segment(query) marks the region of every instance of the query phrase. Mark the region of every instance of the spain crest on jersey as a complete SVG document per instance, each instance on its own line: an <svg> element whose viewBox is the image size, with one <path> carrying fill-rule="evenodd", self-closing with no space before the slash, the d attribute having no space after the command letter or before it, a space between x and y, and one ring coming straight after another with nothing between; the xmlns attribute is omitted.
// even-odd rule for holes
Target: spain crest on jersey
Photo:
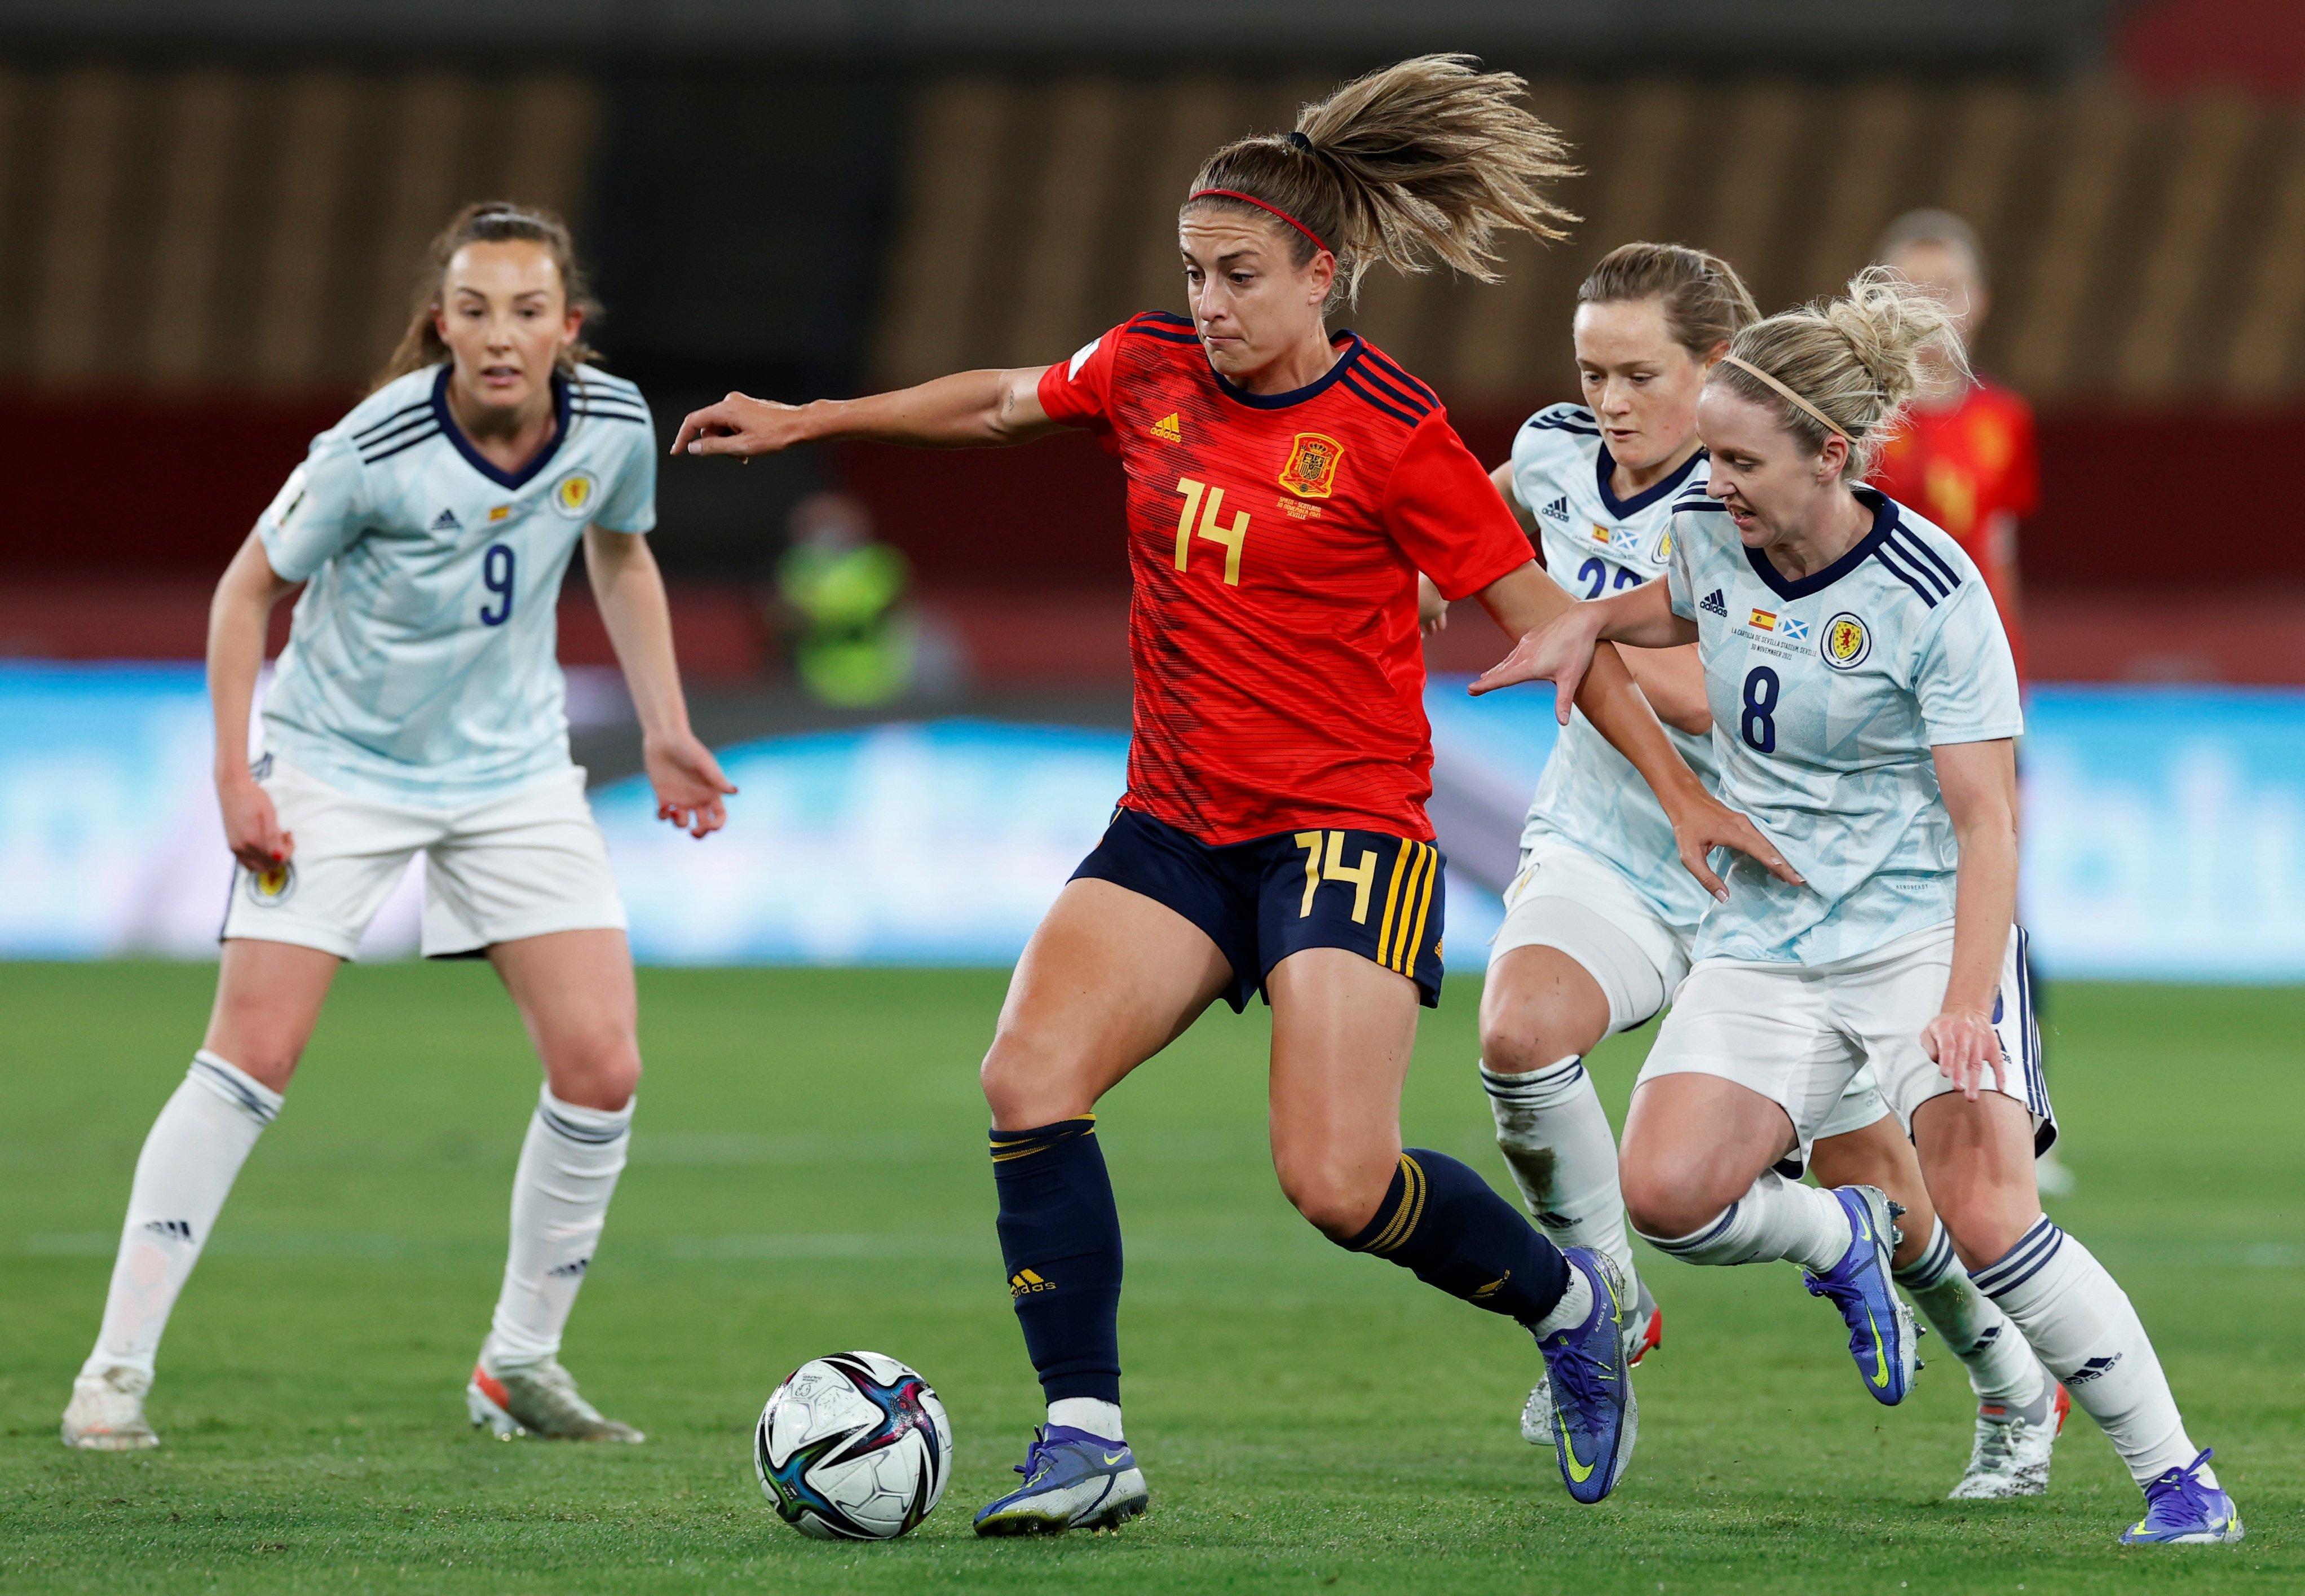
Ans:
<svg viewBox="0 0 2305 1596"><path fill-rule="evenodd" d="M1296 435L1291 451L1279 475L1280 484L1301 498L1326 498L1331 495L1343 453L1342 446L1334 439L1322 434L1302 433Z"/></svg>

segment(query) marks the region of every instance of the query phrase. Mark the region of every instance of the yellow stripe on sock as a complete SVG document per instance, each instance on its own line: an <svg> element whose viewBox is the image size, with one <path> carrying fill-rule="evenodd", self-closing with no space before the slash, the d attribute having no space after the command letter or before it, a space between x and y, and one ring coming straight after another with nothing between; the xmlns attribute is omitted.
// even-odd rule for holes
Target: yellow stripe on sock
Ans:
<svg viewBox="0 0 2305 1596"><path fill-rule="evenodd" d="M1426 1177L1416 1161L1403 1153L1399 1166L1403 1177L1402 1196L1391 1220L1365 1250L1376 1254L1387 1253L1400 1244L1414 1229L1425 1201Z"/></svg>
<svg viewBox="0 0 2305 1596"><path fill-rule="evenodd" d="M1009 1161L1043 1151L1068 1137L1052 1136L1025 1143L1001 1141L999 1133L993 1133L990 1143L990 1153L993 1161ZM1094 1134L1095 1113L1074 1116L1059 1124L1069 1125L1086 1121L1086 1128L1078 1133L1084 1136Z"/></svg>

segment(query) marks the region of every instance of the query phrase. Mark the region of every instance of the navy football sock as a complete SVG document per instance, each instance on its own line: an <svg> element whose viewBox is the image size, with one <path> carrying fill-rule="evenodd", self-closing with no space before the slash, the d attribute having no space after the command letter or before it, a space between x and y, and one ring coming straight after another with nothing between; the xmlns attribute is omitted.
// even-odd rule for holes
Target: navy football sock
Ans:
<svg viewBox="0 0 2305 1596"><path fill-rule="evenodd" d="M1119 1403L1117 1317L1122 1277L1122 1243L1112 1189L1093 1131L1093 1114L1033 1129L989 1133L999 1203L998 1227L1014 1304L1033 1363L1049 1402L1080 1397Z"/></svg>
<svg viewBox="0 0 2305 1596"><path fill-rule="evenodd" d="M1568 1286L1568 1266L1560 1251L1470 1167L1440 1152L1410 1148L1403 1153L1375 1217L1362 1232L1340 1244L1387 1259L1411 1270L1420 1280L1479 1307L1533 1326L1553 1309Z"/></svg>

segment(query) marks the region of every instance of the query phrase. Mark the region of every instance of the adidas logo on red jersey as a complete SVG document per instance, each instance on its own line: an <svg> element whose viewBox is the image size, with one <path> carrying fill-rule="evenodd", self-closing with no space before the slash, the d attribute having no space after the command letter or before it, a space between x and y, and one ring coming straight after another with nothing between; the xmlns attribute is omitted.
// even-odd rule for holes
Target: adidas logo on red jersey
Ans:
<svg viewBox="0 0 2305 1596"><path fill-rule="evenodd" d="M1152 436L1163 441L1172 443L1181 442L1180 417L1178 412L1172 412L1152 425L1149 429Z"/></svg>

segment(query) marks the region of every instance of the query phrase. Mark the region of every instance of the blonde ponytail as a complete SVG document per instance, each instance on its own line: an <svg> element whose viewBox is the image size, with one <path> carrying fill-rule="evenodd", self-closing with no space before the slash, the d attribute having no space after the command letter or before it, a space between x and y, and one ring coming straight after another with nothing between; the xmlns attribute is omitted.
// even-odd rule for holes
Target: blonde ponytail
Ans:
<svg viewBox="0 0 2305 1596"><path fill-rule="evenodd" d="M1851 279L1842 297L1769 317L1741 330L1731 343L1729 359L1714 368L1710 379L1779 412L1780 426L1810 450L1820 450L1831 431L1841 434L1851 446L1841 480L1858 482L1870 474L1883 445L1923 381L1926 357L1932 352L1965 381L1969 370L1954 319L1936 295L1886 268L1874 266Z"/></svg>
<svg viewBox="0 0 2305 1596"><path fill-rule="evenodd" d="M1525 231L1549 241L1565 236L1561 225L1579 219L1547 198L1550 185L1576 174L1561 135L1518 103L1527 85L1513 72L1482 72L1475 57L1434 54L1404 61L1355 80L1301 112L1293 133L1240 140L1212 155L1195 179L1184 209L1212 205L1278 213L1297 265L1308 264L1321 246L1335 254L1339 270L1331 302L1353 301L1365 271L1379 262L1412 275L1442 264L1484 282L1497 280L1493 239L1499 231Z"/></svg>

